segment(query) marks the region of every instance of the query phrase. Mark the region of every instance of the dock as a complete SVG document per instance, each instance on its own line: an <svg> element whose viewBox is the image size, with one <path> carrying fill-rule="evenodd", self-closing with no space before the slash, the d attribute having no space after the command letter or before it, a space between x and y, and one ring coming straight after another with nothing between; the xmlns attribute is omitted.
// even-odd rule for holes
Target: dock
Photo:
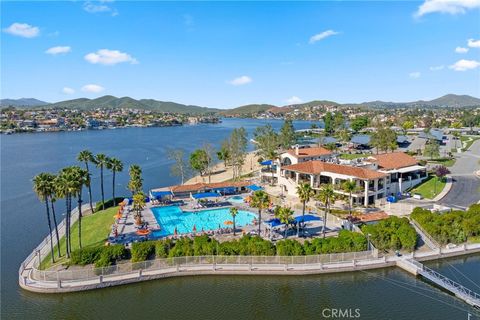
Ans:
<svg viewBox="0 0 480 320"><path fill-rule="evenodd" d="M427 267L421 263L417 261L412 258L405 258L397 260L396 265L402 269L408 272L417 276L419 275L451 293L468 304L475 308L480 309L480 294L473 291L450 279L434 270Z"/></svg>

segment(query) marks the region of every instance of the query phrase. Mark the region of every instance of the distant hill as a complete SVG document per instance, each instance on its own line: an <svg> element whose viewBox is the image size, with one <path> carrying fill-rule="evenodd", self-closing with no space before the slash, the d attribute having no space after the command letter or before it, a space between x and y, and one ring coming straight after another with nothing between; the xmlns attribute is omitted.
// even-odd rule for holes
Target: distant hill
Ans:
<svg viewBox="0 0 480 320"><path fill-rule="evenodd" d="M32 107L46 105L50 103L32 98L21 98L19 99L0 99L0 106L5 107L13 106L14 107Z"/></svg>
<svg viewBox="0 0 480 320"><path fill-rule="evenodd" d="M410 102L392 102L376 101L366 102L358 104L359 105L377 108L380 107L461 107L480 106L480 99L478 98L467 95L462 95L448 94L443 96L429 101L421 100Z"/></svg>
<svg viewBox="0 0 480 320"><path fill-rule="evenodd" d="M131 108L148 110L160 112L164 112L196 114L201 114L221 111L220 109L208 108L191 105L186 105L173 102L167 102L150 99L144 99L138 100L128 97L124 97L118 98L110 95L106 95L95 99L91 99L83 98L58 102L50 104L44 107L53 108L71 108L87 110L98 108Z"/></svg>
<svg viewBox="0 0 480 320"><path fill-rule="evenodd" d="M246 105L231 109L226 110L222 110L221 113L227 115L238 115L255 114L265 112L273 108L277 108L276 106L267 104L249 104L251 105Z"/></svg>

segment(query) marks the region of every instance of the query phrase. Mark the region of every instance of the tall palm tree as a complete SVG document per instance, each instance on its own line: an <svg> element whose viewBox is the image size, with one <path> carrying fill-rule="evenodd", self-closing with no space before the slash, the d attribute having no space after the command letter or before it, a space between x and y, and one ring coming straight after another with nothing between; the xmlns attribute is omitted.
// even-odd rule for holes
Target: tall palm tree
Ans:
<svg viewBox="0 0 480 320"><path fill-rule="evenodd" d="M123 164L119 159L115 158L110 158L107 164L107 169L111 170L113 175L112 184L113 204L113 206L116 206L115 189L115 183L116 173L118 172L122 172L123 170Z"/></svg>
<svg viewBox="0 0 480 320"><path fill-rule="evenodd" d="M79 248L82 248L81 236L82 208L82 191L84 186L90 185L90 177L87 170L83 169L79 167L72 167L74 179L73 183L75 189L74 194L77 198L78 208L79 214L78 219L78 223L79 229L78 227Z"/></svg>
<svg viewBox="0 0 480 320"><path fill-rule="evenodd" d="M238 209L234 207L231 207L230 210L230 215L232 216L233 222L233 227L234 237L236 234L236 217L238 213Z"/></svg>
<svg viewBox="0 0 480 320"><path fill-rule="evenodd" d="M54 203L56 200L55 180L56 176L52 174L49 174L48 181L49 179L48 190L48 196L50 200L51 206L52 217L53 217L55 233L57 242L57 253L59 258L61 257L60 238L59 240L58 226L56 216Z"/></svg>
<svg viewBox="0 0 480 320"><path fill-rule="evenodd" d="M352 198L352 193L357 191L357 185L356 181L352 180L346 180L342 185L342 187L343 191L348 193L349 195L349 215L351 218L352 214L352 202L353 196Z"/></svg>
<svg viewBox="0 0 480 320"><path fill-rule="evenodd" d="M41 173L34 177L33 182L33 187L34 191L37 195L40 200L45 202L47 219L49 229L50 239L51 255L52 263L56 262L55 261L53 246L52 228L51 224L49 206L48 200L50 189L50 174L46 173Z"/></svg>
<svg viewBox="0 0 480 320"><path fill-rule="evenodd" d="M94 163L95 160L93 155L91 151L87 150L82 150L77 156L77 160L81 162L84 162L85 166L86 169L90 177L89 167L90 162ZM92 213L94 212L92 198L92 194L91 185L89 184L88 188L89 196L89 200L90 208Z"/></svg>
<svg viewBox="0 0 480 320"><path fill-rule="evenodd" d="M95 162L94 162L99 169L100 167L101 179L101 188L102 206L102 210L106 209L105 208L104 186L104 181L103 170L106 166L108 162L108 157L104 154L97 154L94 159Z"/></svg>
<svg viewBox="0 0 480 320"><path fill-rule="evenodd" d="M287 238L287 234L288 228L293 219L293 211L288 207L277 207L275 210L275 216L279 219L281 223L285 224L284 238Z"/></svg>
<svg viewBox="0 0 480 320"><path fill-rule="evenodd" d="M141 191L133 196L133 209L135 212L135 220L138 225L140 225L142 222L142 217L141 212L145 206L145 196Z"/></svg>
<svg viewBox="0 0 480 320"><path fill-rule="evenodd" d="M66 233L65 237L66 241L66 249L67 257L70 258L71 248L71 222L72 200L72 196L76 193L78 177L75 175L75 171L74 167L67 167L62 169L58 175L55 180L55 184L56 194L61 197L65 198L66 208Z"/></svg>
<svg viewBox="0 0 480 320"><path fill-rule="evenodd" d="M259 226L259 236L261 233L261 216L262 210L267 209L269 206L271 201L269 196L265 191L261 190L258 190L253 193L250 204L253 207L258 209L259 221L258 220Z"/></svg>
<svg viewBox="0 0 480 320"><path fill-rule="evenodd" d="M139 192L141 192L143 187L143 182L142 184L143 179L141 178L142 172L141 167L138 165L134 164L129 167L129 171L130 179L128 185L128 189L132 192L132 196Z"/></svg>
<svg viewBox="0 0 480 320"><path fill-rule="evenodd" d="M320 190L316 198L321 202L323 203L324 207L324 211L323 228L322 232L323 234L323 238L325 238L326 226L327 214L328 214L330 210L330 206L335 203L336 199L336 195L334 191L333 186L330 184L324 184Z"/></svg>
<svg viewBox="0 0 480 320"><path fill-rule="evenodd" d="M297 188L297 194L299 199L302 203L302 222L304 222L304 219L306 207L306 203L310 200L314 193L313 189L311 188L310 184L306 183L302 184L300 184ZM299 227L300 223L298 223L297 226L297 236L299 232Z"/></svg>

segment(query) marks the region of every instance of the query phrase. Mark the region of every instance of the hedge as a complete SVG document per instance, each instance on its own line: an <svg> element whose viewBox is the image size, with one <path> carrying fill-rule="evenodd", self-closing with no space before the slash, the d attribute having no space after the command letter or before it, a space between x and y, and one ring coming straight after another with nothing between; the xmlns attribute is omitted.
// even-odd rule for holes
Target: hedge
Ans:
<svg viewBox="0 0 480 320"><path fill-rule="evenodd" d="M401 218L394 216L392 216L387 219L381 221L374 225L365 225L361 228L364 234L371 234L370 239L377 248L381 250L396 250L403 249L411 251L415 249L417 241L417 234L414 228L409 224L409 220L406 218Z"/></svg>
<svg viewBox="0 0 480 320"><path fill-rule="evenodd" d="M105 201L105 209L112 207L113 207L113 199L108 199L110 200ZM95 208L95 212L101 211L102 209L102 201L100 201L96 203ZM125 197L116 197L116 203L117 205L125 199Z"/></svg>
<svg viewBox="0 0 480 320"><path fill-rule="evenodd" d="M141 242L133 243L132 245L131 254L132 258L131 261L133 262L137 262L144 261L152 257L155 253L155 242L151 241L144 241L146 242Z"/></svg>
<svg viewBox="0 0 480 320"><path fill-rule="evenodd" d="M95 264L95 267L104 267L109 266L113 264L118 260L128 258L128 252L123 245L111 245L113 246L99 247L90 247L86 248L78 249L72 252L70 262L72 264L84 265L91 264Z"/></svg>

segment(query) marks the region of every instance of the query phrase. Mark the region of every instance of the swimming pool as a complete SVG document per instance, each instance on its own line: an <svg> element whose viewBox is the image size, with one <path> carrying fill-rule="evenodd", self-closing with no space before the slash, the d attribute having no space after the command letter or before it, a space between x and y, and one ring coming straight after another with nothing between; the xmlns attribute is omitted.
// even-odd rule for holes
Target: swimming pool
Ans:
<svg viewBox="0 0 480 320"><path fill-rule="evenodd" d="M173 235L176 226L178 234L191 233L195 225L197 232L213 230L221 228L229 228L233 227L223 224L228 220L232 220L232 216L230 214L229 208L209 209L196 212L182 211L180 207L176 206L167 206L163 207L155 207L151 209L161 229L153 232L153 237L159 237ZM254 213L242 210L238 210L238 213L236 217L236 227L242 227L253 222L253 219L257 217Z"/></svg>
<svg viewBox="0 0 480 320"><path fill-rule="evenodd" d="M232 203L244 203L244 198L241 196L236 195L238 196L233 196L228 198L227 200Z"/></svg>

